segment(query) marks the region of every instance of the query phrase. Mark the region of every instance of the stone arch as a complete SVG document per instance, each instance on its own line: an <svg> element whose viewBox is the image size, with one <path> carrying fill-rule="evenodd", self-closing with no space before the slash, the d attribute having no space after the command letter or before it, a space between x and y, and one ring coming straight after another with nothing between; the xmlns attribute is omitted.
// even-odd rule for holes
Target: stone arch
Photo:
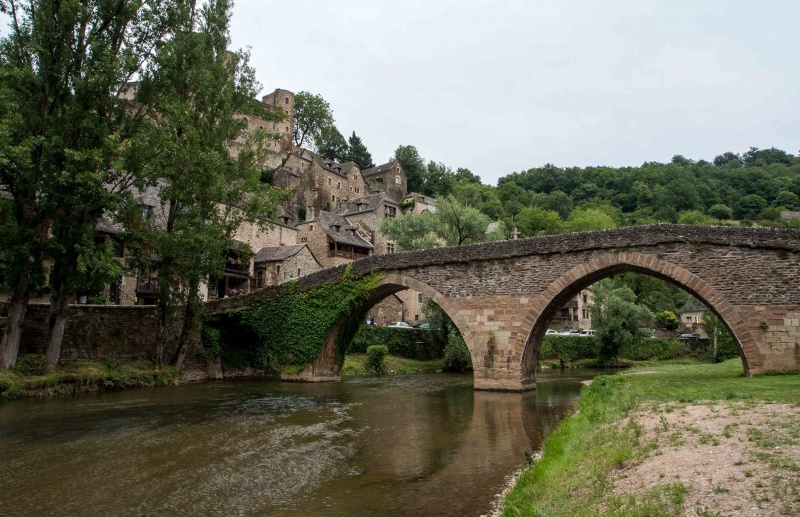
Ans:
<svg viewBox="0 0 800 517"><path fill-rule="evenodd" d="M468 325L452 302L436 290L428 285L412 277L396 273L388 273L381 280L372 295L354 312L344 321L340 322L331 329L324 343L319 357L315 363L310 365L298 374L282 375L282 380L296 380L316 382L339 380L339 365L337 361L337 352L339 352L346 335L352 336L356 328L362 324L369 309L385 298L403 290L410 289L417 291L431 299L445 311L459 330L466 341L472 360L476 360L476 348L470 344L475 342Z"/></svg>
<svg viewBox="0 0 800 517"><path fill-rule="evenodd" d="M524 378L533 378L538 358L538 350L550 321L563 304L581 290L597 281L615 274L630 272L640 273L662 279L682 288L703 302L720 320L733 337L741 357L745 374L749 375L763 368L764 359L746 322L746 318L713 286L687 269L659 258L655 255L635 252L618 252L595 257L573 268L554 281L542 292L531 299L532 306L525 320L533 324L524 346L521 363Z"/></svg>

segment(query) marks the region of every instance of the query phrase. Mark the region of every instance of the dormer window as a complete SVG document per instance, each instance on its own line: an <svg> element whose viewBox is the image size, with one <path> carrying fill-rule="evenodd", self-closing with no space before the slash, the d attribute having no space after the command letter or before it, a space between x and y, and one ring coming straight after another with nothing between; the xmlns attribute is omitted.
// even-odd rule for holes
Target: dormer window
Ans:
<svg viewBox="0 0 800 517"><path fill-rule="evenodd" d="M355 234L355 230L353 229L348 229L347 232L352 236L356 235Z"/></svg>
<svg viewBox="0 0 800 517"><path fill-rule="evenodd" d="M281 219L283 224L286 225L290 224L289 223L289 217L285 216L284 215Z"/></svg>
<svg viewBox="0 0 800 517"><path fill-rule="evenodd" d="M385 216L388 217L392 218L396 216L396 208L388 205L385 205Z"/></svg>
<svg viewBox="0 0 800 517"><path fill-rule="evenodd" d="M339 233L341 226L339 225L332 225L331 227L334 232Z"/></svg>

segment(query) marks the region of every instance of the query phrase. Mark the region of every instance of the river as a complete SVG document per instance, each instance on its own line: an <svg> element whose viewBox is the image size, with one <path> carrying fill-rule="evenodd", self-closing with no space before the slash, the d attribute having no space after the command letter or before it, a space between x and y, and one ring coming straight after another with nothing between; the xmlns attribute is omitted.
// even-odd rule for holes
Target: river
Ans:
<svg viewBox="0 0 800 517"><path fill-rule="evenodd" d="M5 515L479 515L486 512L510 475L524 462L525 449L538 450L541 441L576 404L581 381L598 373L590 370L547 371L538 375L537 391L522 393L473 392L471 375L438 374L407 376L349 377L338 383L306 384L257 379L230 380L51 399L0 402L0 510Z"/></svg>

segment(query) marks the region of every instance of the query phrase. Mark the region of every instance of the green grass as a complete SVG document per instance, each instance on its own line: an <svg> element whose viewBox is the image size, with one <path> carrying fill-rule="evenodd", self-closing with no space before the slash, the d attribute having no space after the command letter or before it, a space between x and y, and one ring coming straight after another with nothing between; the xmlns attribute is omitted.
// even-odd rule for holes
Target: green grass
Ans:
<svg viewBox="0 0 800 517"><path fill-rule="evenodd" d="M172 367L166 367L159 371L153 369L152 364L146 361L117 364L111 361L76 361L61 366L42 375L25 375L12 370L0 370L0 398L16 398L32 396L42 396L90 391L95 389L110 390L134 386L146 386L170 384L180 376L180 371Z"/></svg>
<svg viewBox="0 0 800 517"><path fill-rule="evenodd" d="M393 372L398 374L435 373L442 370L444 366L443 359L427 361L422 361L387 355L385 359L385 363L387 372ZM372 373L367 369L367 361L366 354L348 354L340 373L344 375L360 375Z"/></svg>
<svg viewBox="0 0 800 517"><path fill-rule="evenodd" d="M645 494L615 496L610 493L613 472L647 452L647 444L640 443L641 427L632 419L623 424L632 412L646 405L678 402L743 400L758 403L762 401L800 404L800 375L743 377L740 360L730 360L719 364L668 364L661 362L638 367L615 375L597 377L592 385L583 389L578 413L565 419L544 443L542 459L524 472L504 501L501 511L503 516L558 515L680 515L686 510L682 507L685 488L675 484L656 487ZM679 433L665 439L673 445L683 442ZM658 373L629 375L644 370Z"/></svg>

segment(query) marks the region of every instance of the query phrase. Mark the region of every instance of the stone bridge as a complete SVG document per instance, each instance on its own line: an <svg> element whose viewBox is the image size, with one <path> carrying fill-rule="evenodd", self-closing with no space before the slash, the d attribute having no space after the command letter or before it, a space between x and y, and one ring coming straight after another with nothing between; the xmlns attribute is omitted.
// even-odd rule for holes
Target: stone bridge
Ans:
<svg viewBox="0 0 800 517"><path fill-rule="evenodd" d="M350 275L361 276L377 269L386 272L381 285L366 304L364 310L388 295L411 287L431 298L450 316L463 335L473 360L475 389L519 391L534 388L538 351L549 322L566 301L584 288L605 277L626 272L643 273L671 282L697 297L721 319L737 343L746 376L769 371L800 370L800 230L667 225L661 224L591 232L557 235L369 257L355 262ZM300 377L304 380L338 380L338 367L334 359L337 329L332 329L316 364L308 366ZM279 289L265 288L246 295L208 303L209 313L228 312L273 298ZM303 290L342 278L343 265L301 278L298 287Z"/></svg>

